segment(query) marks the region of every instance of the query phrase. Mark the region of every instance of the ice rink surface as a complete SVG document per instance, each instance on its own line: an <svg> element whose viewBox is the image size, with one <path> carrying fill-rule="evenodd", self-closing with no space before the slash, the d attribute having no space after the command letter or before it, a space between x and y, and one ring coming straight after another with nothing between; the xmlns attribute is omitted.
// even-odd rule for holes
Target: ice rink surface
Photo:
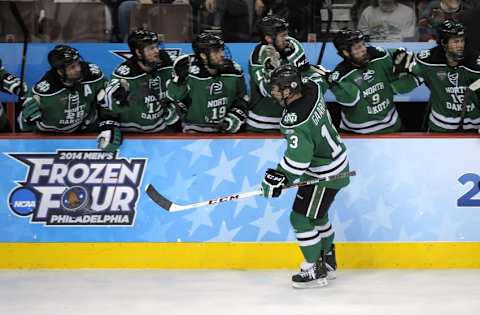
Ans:
<svg viewBox="0 0 480 315"><path fill-rule="evenodd" d="M99 314L103 315L188 314L228 315L239 314L270 314L309 315L320 314L371 315L375 314L390 315L438 315L442 314L457 315L471 315L480 314L480 270L346 270L338 272L338 278L330 281L328 287L302 290L293 289L290 284L291 270L258 271L196 270L86 270L58 271L0 270L0 315L84 315Z"/></svg>

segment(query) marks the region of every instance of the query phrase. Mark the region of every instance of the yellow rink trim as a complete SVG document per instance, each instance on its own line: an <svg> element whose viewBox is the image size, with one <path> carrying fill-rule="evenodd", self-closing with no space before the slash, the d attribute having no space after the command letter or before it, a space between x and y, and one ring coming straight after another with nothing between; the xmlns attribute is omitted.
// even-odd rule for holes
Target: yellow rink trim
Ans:
<svg viewBox="0 0 480 315"><path fill-rule="evenodd" d="M249 269L297 268L303 259L299 249L295 243L0 243L0 268L53 268L57 269L68 268L152 268ZM337 243L337 258L340 268L480 268L480 243L468 242L457 243L445 242L417 243Z"/></svg>

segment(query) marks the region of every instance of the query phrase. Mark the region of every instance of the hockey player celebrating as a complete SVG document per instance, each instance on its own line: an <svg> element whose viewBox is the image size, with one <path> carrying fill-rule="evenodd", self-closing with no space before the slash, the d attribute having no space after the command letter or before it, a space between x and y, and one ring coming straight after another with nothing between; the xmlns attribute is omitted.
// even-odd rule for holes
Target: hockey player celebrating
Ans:
<svg viewBox="0 0 480 315"><path fill-rule="evenodd" d="M446 19L440 26L438 31L439 37L437 46L431 49L422 51L416 54L412 63L412 52L400 51L395 55L395 71L400 72L409 72L422 77L431 91L430 99L429 124L429 130L436 132L453 132L459 130L474 131L480 128L479 90L475 93L480 77L480 58L478 54L469 53L465 51L465 28L461 23Z"/></svg>
<svg viewBox="0 0 480 315"><path fill-rule="evenodd" d="M28 92L27 87L25 83L22 84L20 79L14 75L7 72L4 68L2 64L2 60L0 58L0 91L3 92L16 95L20 97L24 95ZM0 101L0 131L9 131L10 129L5 111Z"/></svg>
<svg viewBox="0 0 480 315"><path fill-rule="evenodd" d="M105 98L101 106L106 111L102 111L102 119L119 127L121 131L146 132L157 132L165 129L179 120L175 105L166 97L166 82L171 78L172 62L167 52L159 48L159 40L156 33L146 30L135 30L129 34L128 43L132 57L118 66L114 71L111 79L106 89ZM103 135L98 136L100 148L102 146L99 140L109 135L102 131ZM109 145L104 140L103 145Z"/></svg>
<svg viewBox="0 0 480 315"><path fill-rule="evenodd" d="M262 184L263 193L265 197L279 197L282 191L282 186L293 182L298 179L302 181L334 175L349 171L349 165L345 146L332 123L326 107L321 87L312 80L307 80L304 84L297 69L291 65L282 65L274 70L271 76L272 96L284 109L280 127L281 132L288 143L283 159L278 165L276 169L267 169ZM293 206L290 219L305 260L301 267L301 271L292 277L292 285L296 288L307 288L327 285L327 270L330 278L335 278L334 273L336 266L333 243L334 233L328 218L328 211L338 191L349 183L348 177L336 181L324 182L299 188Z"/></svg>
<svg viewBox="0 0 480 315"><path fill-rule="evenodd" d="M60 132L67 133L82 131L92 131L96 129L98 116L97 95L102 92L107 81L99 67L95 64L83 61L78 51L71 47L64 45L58 45L48 53L48 61L51 68L32 89L23 104L23 108L18 118L19 124L22 131Z"/></svg>
<svg viewBox="0 0 480 315"><path fill-rule="evenodd" d="M249 64L251 99L249 110L247 114L246 126L248 131L259 132L278 132L283 109L272 99L270 93L269 76L271 71L280 65L285 64L290 64L300 69L305 76L325 74L321 69L310 66L303 48L301 44L295 39L289 36L288 27L289 25L285 19L275 15L268 15L261 20L259 26L261 42L256 45L250 57Z"/></svg>
<svg viewBox="0 0 480 315"><path fill-rule="evenodd" d="M200 132L216 132L237 133L244 123L247 105L249 100L246 91L243 72L238 64L225 57L225 50L224 41L217 35L210 33L201 33L192 44L194 55L182 55L174 61L172 79L168 84L167 96L174 101L183 101L187 106L187 111L182 124L183 132L191 133Z"/></svg>
<svg viewBox="0 0 480 315"><path fill-rule="evenodd" d="M333 41L338 53L343 59L336 67L329 77L331 89L338 103L342 105L340 129L350 132L364 134L398 132L401 128L401 122L393 101L394 93L408 93L422 83L412 75L397 76L393 72L393 65L391 52L379 47L367 47L365 43L365 37L361 31L343 30L336 35Z"/></svg>

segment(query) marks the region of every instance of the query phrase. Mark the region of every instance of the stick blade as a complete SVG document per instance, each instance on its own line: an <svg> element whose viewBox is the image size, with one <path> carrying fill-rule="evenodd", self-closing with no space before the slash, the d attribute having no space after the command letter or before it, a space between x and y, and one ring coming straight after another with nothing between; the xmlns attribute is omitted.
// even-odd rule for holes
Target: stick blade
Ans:
<svg viewBox="0 0 480 315"><path fill-rule="evenodd" d="M148 184L146 188L146 193L154 202L167 211L171 210L172 202L162 195L155 189L153 185L149 184Z"/></svg>

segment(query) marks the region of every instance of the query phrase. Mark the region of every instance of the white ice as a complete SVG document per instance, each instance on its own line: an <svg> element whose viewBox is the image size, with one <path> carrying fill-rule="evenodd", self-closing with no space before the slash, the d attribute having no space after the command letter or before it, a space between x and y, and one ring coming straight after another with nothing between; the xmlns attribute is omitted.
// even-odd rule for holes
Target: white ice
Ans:
<svg viewBox="0 0 480 315"><path fill-rule="evenodd" d="M480 315L480 270L346 270L338 272L338 278L330 281L328 287L302 290L293 289L290 284L291 270L258 271L166 270L87 270L57 271L0 270L0 315L101 315L192 314L225 315L244 314L333 315L442 315Z"/></svg>

